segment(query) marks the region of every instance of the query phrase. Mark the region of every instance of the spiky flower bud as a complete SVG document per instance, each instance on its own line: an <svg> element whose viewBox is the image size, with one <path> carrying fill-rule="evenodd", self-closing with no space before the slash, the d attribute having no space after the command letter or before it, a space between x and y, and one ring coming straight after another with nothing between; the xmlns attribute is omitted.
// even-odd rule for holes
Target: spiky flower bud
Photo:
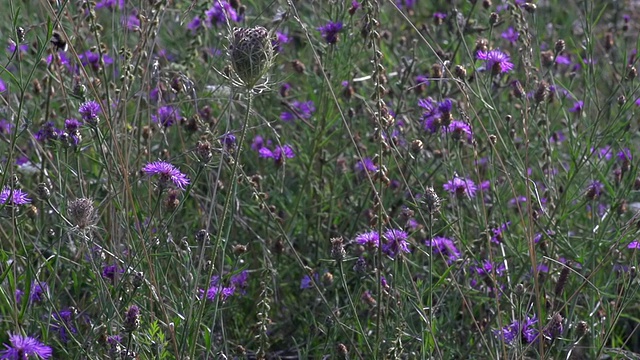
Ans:
<svg viewBox="0 0 640 360"><path fill-rule="evenodd" d="M48 200L51 194L50 190L46 184L45 183L41 183L37 185L36 193L37 195L40 200Z"/></svg>
<svg viewBox="0 0 640 360"><path fill-rule="evenodd" d="M500 20L499 14L495 12L492 12L490 15L489 22L492 26L497 24Z"/></svg>
<svg viewBox="0 0 640 360"><path fill-rule="evenodd" d="M242 81L247 88L253 88L257 83L267 72L272 64L274 53L273 46L271 40L271 35L268 30L261 26L257 26L253 28L234 28L230 46L230 54L231 62L236 74Z"/></svg>

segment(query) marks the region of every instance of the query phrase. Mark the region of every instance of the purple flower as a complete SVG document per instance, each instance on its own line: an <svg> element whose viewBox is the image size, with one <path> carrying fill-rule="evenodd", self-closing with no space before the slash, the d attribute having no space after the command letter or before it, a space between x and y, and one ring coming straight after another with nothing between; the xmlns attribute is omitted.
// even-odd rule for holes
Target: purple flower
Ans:
<svg viewBox="0 0 640 360"><path fill-rule="evenodd" d="M169 127L175 123L180 119L180 115L179 110L171 106L163 106L158 109L157 116L152 115L152 119L155 123L159 123L165 128Z"/></svg>
<svg viewBox="0 0 640 360"><path fill-rule="evenodd" d="M527 343L532 343L537 339L538 335L538 330L533 326L537 323L537 319L535 316L532 318L527 317L527 319L523 322L515 320L509 325L499 330L494 331L494 334L502 338L507 344L511 344L519 339L521 339Z"/></svg>
<svg viewBox="0 0 640 360"><path fill-rule="evenodd" d="M569 55L565 55L559 54L561 55L557 55L555 61L557 64L564 65L571 65L572 63Z"/></svg>
<svg viewBox="0 0 640 360"><path fill-rule="evenodd" d="M481 276L487 276L491 275L495 272L495 276L502 276L505 271L506 271L506 267L504 263L497 263L495 264L490 262L489 260L485 259L482 263L475 266L471 266L471 270L475 272Z"/></svg>
<svg viewBox="0 0 640 360"><path fill-rule="evenodd" d="M231 276L230 281L231 286L232 286L236 288L244 288L247 286L248 280L248 275L249 275L248 271L244 270L237 274Z"/></svg>
<svg viewBox="0 0 640 360"><path fill-rule="evenodd" d="M373 162L371 158L367 157L366 157L361 160L358 161L355 165L355 171L360 173L365 171L370 172L372 172L377 171L377 167Z"/></svg>
<svg viewBox="0 0 640 360"><path fill-rule="evenodd" d="M187 28L189 30L190 30L192 35L196 35L195 34L200 27L202 27L202 21L199 16L196 16L188 23Z"/></svg>
<svg viewBox="0 0 640 360"><path fill-rule="evenodd" d="M52 121L48 121L42 125L40 129L34 134L34 138L39 141L42 142L58 140L63 131L55 127L55 125Z"/></svg>
<svg viewBox="0 0 640 360"><path fill-rule="evenodd" d="M227 1L221 0L216 0L213 6L206 11L205 12L207 26L225 25L227 23L227 19L234 22L238 22L242 20L242 17L238 15L236 11Z"/></svg>
<svg viewBox="0 0 640 360"><path fill-rule="evenodd" d="M111 280L112 282L115 281L116 276L118 273L122 273L125 271L121 269L116 265L108 265L103 267L102 274L101 274L103 278Z"/></svg>
<svg viewBox="0 0 640 360"><path fill-rule="evenodd" d="M502 224L497 228L492 230L493 235L492 236L491 241L497 244L502 243L502 235L503 231L505 231L511 223L510 221L506 221L508 222Z"/></svg>
<svg viewBox="0 0 640 360"><path fill-rule="evenodd" d="M169 180L172 181L175 186L183 190L191 182L186 175L180 172L181 171L171 164L163 161L158 161L149 163L142 168L145 173L150 176L156 175L160 175L160 183L163 187Z"/></svg>
<svg viewBox="0 0 640 360"><path fill-rule="evenodd" d="M101 68L103 64L105 65L109 65L113 64L113 59L108 55L103 53L101 58L100 53L96 52L93 52L89 50L84 53L79 55L79 58L83 66L91 66L96 72Z"/></svg>
<svg viewBox="0 0 640 360"><path fill-rule="evenodd" d="M445 237L435 237L432 239L425 241L425 245L431 247L434 254L442 254L447 260L447 264L450 264L460 258L460 252L455 245L452 240Z"/></svg>
<svg viewBox="0 0 640 360"><path fill-rule="evenodd" d="M466 139L468 143L471 143L473 137L473 133L470 125L462 121L457 120L453 120L449 125L446 130L449 133L456 139Z"/></svg>
<svg viewBox="0 0 640 360"><path fill-rule="evenodd" d="M18 47L13 41L10 41L9 45L7 47L7 51L11 53L15 52ZM25 53L29 50L29 45L27 44L20 44L19 47L20 52Z"/></svg>
<svg viewBox="0 0 640 360"><path fill-rule="evenodd" d="M318 27L317 30L321 32L321 34L325 41L329 44L333 44L337 43L338 39L338 33L342 31L343 27L342 22L330 22L325 25Z"/></svg>
<svg viewBox="0 0 640 360"><path fill-rule="evenodd" d="M409 9L413 8L416 2L416 0L396 0L396 5L400 8L404 8Z"/></svg>
<svg viewBox="0 0 640 360"><path fill-rule="evenodd" d="M586 196L588 199L593 200L597 199L604 193L605 187L602 183L596 180L595 180L591 182L590 182L586 190Z"/></svg>
<svg viewBox="0 0 640 360"><path fill-rule="evenodd" d="M480 60L486 61L486 69L490 69L493 75L497 75L499 73L505 73L511 71L514 67L513 63L510 62L510 57L498 49L495 49L487 52L485 51L478 51L476 57Z"/></svg>
<svg viewBox="0 0 640 360"><path fill-rule="evenodd" d="M28 204L32 201L28 196L28 194L23 191L19 189L11 189L8 187L4 187L0 193L0 204L5 204L20 205Z"/></svg>
<svg viewBox="0 0 640 360"><path fill-rule="evenodd" d="M64 309L56 313L57 312L52 313L51 317L53 318L50 328L53 331L57 332L59 337L62 342L66 344L69 340L69 333L73 334L77 334L77 328L73 325L74 316L74 312L70 309Z"/></svg>
<svg viewBox="0 0 640 360"><path fill-rule="evenodd" d="M284 158L292 158L296 156L292 148L288 145L280 145L275 147L273 151L265 147L260 148L258 151L260 157L265 158L272 158L276 164L281 164L284 160Z"/></svg>
<svg viewBox="0 0 640 360"><path fill-rule="evenodd" d="M513 27L509 27L506 31L501 34L501 37L507 40L508 41L513 45L516 43L519 37L519 33L514 30Z"/></svg>
<svg viewBox="0 0 640 360"><path fill-rule="evenodd" d="M305 119L309 119L315 111L316 109L314 105L313 101L300 102L298 101L294 101L289 105L295 113L287 112L282 112L280 116L281 119L286 122L290 122L294 120L298 117Z"/></svg>
<svg viewBox="0 0 640 360"><path fill-rule="evenodd" d="M258 136L255 136L251 146L251 149L255 151L259 151L260 149L264 147L264 140L261 135L256 135Z"/></svg>
<svg viewBox="0 0 640 360"><path fill-rule="evenodd" d="M628 244L627 248L632 249L640 249L640 242L636 240L635 240Z"/></svg>
<svg viewBox="0 0 640 360"><path fill-rule="evenodd" d="M362 233L356 236L354 240L359 244L370 248L377 248L379 245L379 235L377 231L371 231L363 233Z"/></svg>
<svg viewBox="0 0 640 360"><path fill-rule="evenodd" d="M477 190L477 187L473 181L468 179L464 179L459 177L455 177L443 185L443 188L450 193L459 196L467 195L469 198L474 197Z"/></svg>
<svg viewBox="0 0 640 360"><path fill-rule="evenodd" d="M632 159L631 151L629 148L625 148L616 154L619 161L624 162L628 161L629 163Z"/></svg>
<svg viewBox="0 0 640 360"><path fill-rule="evenodd" d="M433 17L436 21L436 23L440 23L441 22L445 19L446 19L447 15L446 13L439 12L435 12L433 15Z"/></svg>
<svg viewBox="0 0 640 360"><path fill-rule="evenodd" d="M573 113L577 113L581 112L584 106L584 102L582 101L578 101L574 103L573 107L568 110L568 111Z"/></svg>
<svg viewBox="0 0 640 360"><path fill-rule="evenodd" d="M28 358L28 356L37 356L43 359L47 359L51 357L52 353L52 348L40 342L38 339L18 334L14 334L9 337L10 346L9 344L5 344L6 350L1 351L0 354L2 359L13 360L24 360Z"/></svg>
<svg viewBox="0 0 640 360"><path fill-rule="evenodd" d="M235 135L231 132L227 132L221 136L221 143L227 148L233 148L235 145L237 140Z"/></svg>
<svg viewBox="0 0 640 360"><path fill-rule="evenodd" d="M0 93L5 92L7 89L6 85L2 79L0 79Z"/></svg>
<svg viewBox="0 0 640 360"><path fill-rule="evenodd" d="M5 134L10 134L13 127L13 124L8 121L5 119L0 119L0 134L4 135Z"/></svg>
<svg viewBox="0 0 640 360"><path fill-rule="evenodd" d="M135 12L126 17L123 16L121 19L121 23L128 29L134 31L136 31L140 29L141 24L137 14Z"/></svg>
<svg viewBox="0 0 640 360"><path fill-rule="evenodd" d="M415 77L415 79L416 87L425 86L425 87L429 85L430 83L428 76L424 75L419 75Z"/></svg>
<svg viewBox="0 0 640 360"><path fill-rule="evenodd" d="M98 120L98 115L101 110L100 105L95 101L87 101L80 106L78 111L82 117L82 120L92 125L97 124Z"/></svg>
<svg viewBox="0 0 640 360"><path fill-rule="evenodd" d="M72 132L77 132L82 125L82 123L81 122L74 118L70 118L65 120L65 130L71 133Z"/></svg>
<svg viewBox="0 0 640 360"><path fill-rule="evenodd" d="M410 253L407 240L409 235L404 231L395 229L389 229L383 234L383 238L386 242L382 245L382 249L389 257L394 258L401 252L406 253Z"/></svg>
<svg viewBox="0 0 640 360"><path fill-rule="evenodd" d="M272 42L273 45L276 52L280 53L284 51L283 45L288 43L292 40L291 39L288 35L282 32L278 31L276 31L276 37Z"/></svg>
<svg viewBox="0 0 640 360"><path fill-rule="evenodd" d="M304 275L302 279L301 278L300 289L309 289L313 287L313 282L310 276L308 275ZM318 273L314 273L313 276L316 282L320 281L319 280L319 275Z"/></svg>
<svg viewBox="0 0 640 360"><path fill-rule="evenodd" d="M124 0L103 0L97 3L96 2L95 9L98 10L104 8L111 10L122 9L125 5Z"/></svg>

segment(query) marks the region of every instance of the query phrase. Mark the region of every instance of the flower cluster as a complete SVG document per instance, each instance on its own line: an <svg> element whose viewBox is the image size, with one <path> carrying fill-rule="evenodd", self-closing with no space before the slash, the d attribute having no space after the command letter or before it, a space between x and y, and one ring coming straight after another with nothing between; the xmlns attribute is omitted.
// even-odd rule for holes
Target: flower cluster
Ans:
<svg viewBox="0 0 640 360"><path fill-rule="evenodd" d="M200 289L200 296L205 295L208 300L214 301L219 294L222 301L225 301L235 294L244 295L246 291L245 290L248 284L248 271L245 270L230 276L226 285L222 281L221 277L216 275L212 276L208 289L205 291Z"/></svg>

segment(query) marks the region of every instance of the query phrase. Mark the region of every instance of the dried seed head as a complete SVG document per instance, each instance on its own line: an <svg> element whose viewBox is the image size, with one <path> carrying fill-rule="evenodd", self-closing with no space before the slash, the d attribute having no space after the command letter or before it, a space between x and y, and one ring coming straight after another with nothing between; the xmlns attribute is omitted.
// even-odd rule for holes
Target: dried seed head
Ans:
<svg viewBox="0 0 640 360"><path fill-rule="evenodd" d="M560 39L556 41L554 48L557 54L565 50L565 41L562 39Z"/></svg>
<svg viewBox="0 0 640 360"><path fill-rule="evenodd" d="M336 260L340 261L346 256L346 252L344 249L344 242L342 237L336 237L338 238L334 238L330 239L331 245L331 257Z"/></svg>
<svg viewBox="0 0 640 360"><path fill-rule="evenodd" d="M483 38L478 38L480 39L476 40L475 48L476 52L481 51L482 51L486 52L488 49L488 45L489 43L487 39Z"/></svg>
<svg viewBox="0 0 640 360"><path fill-rule="evenodd" d="M619 106L623 106L626 102L626 97L623 95L621 95L617 98L617 102Z"/></svg>
<svg viewBox="0 0 640 360"><path fill-rule="evenodd" d="M213 155L211 149L211 145L209 141L203 140L205 141L198 141L197 145L196 146L196 153L198 158L201 162L205 164L209 162L211 159Z"/></svg>
<svg viewBox="0 0 640 360"><path fill-rule="evenodd" d="M441 204L441 201L434 189L431 187L427 187L425 191L423 202L426 206L430 214L433 214L438 212L440 208Z"/></svg>
<svg viewBox="0 0 640 360"><path fill-rule="evenodd" d="M494 12L493 11L490 15L489 22L491 26L495 25L499 22L500 18L498 13Z"/></svg>
<svg viewBox="0 0 640 360"><path fill-rule="evenodd" d="M124 332L130 333L136 330L140 325L140 311L137 305L131 305L126 313L124 324Z"/></svg>
<svg viewBox="0 0 640 360"><path fill-rule="evenodd" d="M514 80L512 83L513 91L514 96L519 99L522 99L525 95L525 91L521 84L518 80Z"/></svg>
<svg viewBox="0 0 640 360"><path fill-rule="evenodd" d="M273 46L271 40L271 35L268 30L261 26L257 26L253 28L234 28L230 46L230 54L231 62L236 74L242 81L247 88L253 88L257 83L267 72L271 66L274 56Z"/></svg>
<svg viewBox="0 0 640 360"><path fill-rule="evenodd" d="M534 100L539 103L543 101L544 101L548 94L548 84L544 81L540 81L540 82L536 91L534 95Z"/></svg>
<svg viewBox="0 0 640 360"><path fill-rule="evenodd" d="M584 321L579 321L577 325L576 326L576 334L578 338L580 338L586 334L589 331L587 323Z"/></svg>
<svg viewBox="0 0 640 360"><path fill-rule="evenodd" d="M550 67L554 65L554 52L550 50L546 51L541 52L541 62L544 67Z"/></svg>
<svg viewBox="0 0 640 360"><path fill-rule="evenodd" d="M456 65L454 68L454 75L458 78L463 79L466 77L467 73L466 69L462 66L460 65Z"/></svg>
<svg viewBox="0 0 640 360"><path fill-rule="evenodd" d="M48 200L51 194L50 190L46 184L45 183L41 183L37 185L36 193L37 195L40 200Z"/></svg>
<svg viewBox="0 0 640 360"><path fill-rule="evenodd" d="M418 139L414 140L413 140L411 144L411 150L412 152L417 154L417 153L421 152L424 147L424 145L422 141Z"/></svg>
<svg viewBox="0 0 640 360"><path fill-rule="evenodd" d="M68 206L68 212L71 222L80 229L84 229L89 227L95 224L96 219L97 215L91 199L85 198L80 198L70 202Z"/></svg>
<svg viewBox="0 0 640 360"><path fill-rule="evenodd" d="M634 66L630 65L628 65L627 71L628 69L627 78L628 80L632 80L636 78L638 74L637 71L637 70Z"/></svg>

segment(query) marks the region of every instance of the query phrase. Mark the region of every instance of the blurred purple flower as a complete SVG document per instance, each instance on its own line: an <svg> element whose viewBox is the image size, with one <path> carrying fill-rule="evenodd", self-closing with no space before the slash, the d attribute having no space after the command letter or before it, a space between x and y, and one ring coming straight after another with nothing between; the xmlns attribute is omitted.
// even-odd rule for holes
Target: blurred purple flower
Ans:
<svg viewBox="0 0 640 360"><path fill-rule="evenodd" d="M506 267L503 262L495 263L491 263L487 258L479 264L470 267L471 270L481 276L490 276L495 273L496 276L501 276L506 272Z"/></svg>
<svg viewBox="0 0 640 360"><path fill-rule="evenodd" d="M5 92L7 89L6 85L2 79L0 79L0 93Z"/></svg>
<svg viewBox="0 0 640 360"><path fill-rule="evenodd" d="M329 44L333 44L337 43L338 39L338 33L342 31L343 27L342 22L330 22L325 25L318 27L317 30L321 32L321 34L325 41Z"/></svg>
<svg viewBox="0 0 640 360"><path fill-rule="evenodd" d="M10 53L12 53L16 51L17 47L16 43L12 41L10 41L7 47L7 51ZM19 47L20 52L25 53L29 50L29 45L27 44L20 44Z"/></svg>
<svg viewBox="0 0 640 360"><path fill-rule="evenodd" d="M42 125L40 129L34 134L34 138L40 142L42 142L58 140L63 131L55 127L55 125L52 121L48 121Z"/></svg>
<svg viewBox="0 0 640 360"><path fill-rule="evenodd" d="M47 359L51 357L52 353L52 348L44 344L37 339L32 337L24 336L17 334L13 334L9 336L9 344L3 344L7 348L0 352L1 359L14 360L26 360L30 356L36 356L43 359Z"/></svg>
<svg viewBox="0 0 640 360"><path fill-rule="evenodd" d="M125 4L125 0L101 0L100 2L96 3L95 8L96 10L105 9L113 10L120 9L124 8Z"/></svg>
<svg viewBox="0 0 640 360"><path fill-rule="evenodd" d="M369 172L373 172L378 170L377 166L373 163L372 158L366 157L361 160L358 161L355 165L355 171L359 173L361 173L365 171Z"/></svg>
<svg viewBox="0 0 640 360"><path fill-rule="evenodd" d="M90 50L78 56L83 66L91 66L96 72L101 68L103 63L105 65L109 65L113 64L113 58L106 54L102 53L102 62L101 64L100 58L100 54L96 52Z"/></svg>
<svg viewBox="0 0 640 360"><path fill-rule="evenodd" d="M196 16L188 23L187 28L191 33L194 36L198 29L202 27L202 21L200 17L198 16Z"/></svg>
<svg viewBox="0 0 640 360"><path fill-rule="evenodd" d="M625 148L623 149L617 153L617 157L619 161L623 162L628 161L630 162L632 160L632 156L631 151L629 148Z"/></svg>
<svg viewBox="0 0 640 360"><path fill-rule="evenodd" d="M237 140L235 135L230 132L226 132L228 133L223 134L220 139L221 143L223 144L225 148L233 148L235 145Z"/></svg>
<svg viewBox="0 0 640 360"><path fill-rule="evenodd" d="M179 109L172 106L163 106L158 109L157 116L152 114L152 121L161 125L165 128L167 128L171 126L175 123L180 119L180 114Z"/></svg>
<svg viewBox="0 0 640 360"><path fill-rule="evenodd" d="M510 62L510 57L498 49L487 51L478 51L477 56L476 54L477 59L482 60L486 62L486 69L491 71L493 75L497 75L499 73L505 73L511 71L514 67L513 63Z"/></svg>
<svg viewBox="0 0 640 360"><path fill-rule="evenodd" d="M121 19L121 23L128 29L134 31L140 30L140 26L141 24L139 19L137 13L133 13L125 17L123 16Z"/></svg>
<svg viewBox="0 0 640 360"><path fill-rule="evenodd" d="M13 127L13 124L8 121L5 119L0 119L0 135L10 134Z"/></svg>
<svg viewBox="0 0 640 360"><path fill-rule="evenodd" d="M450 193L459 196L467 195L470 198L474 197L477 190L477 187L473 181L468 179L464 179L459 177L455 177L443 185L443 188Z"/></svg>
<svg viewBox="0 0 640 360"><path fill-rule="evenodd" d="M561 55L557 55L555 61L557 64L564 65L571 65L572 63L569 55L565 55L559 54Z"/></svg>
<svg viewBox="0 0 640 360"><path fill-rule="evenodd" d="M457 248L452 240L448 238L444 237L435 237L429 240L425 240L425 245L431 247L434 254L442 254L447 260L447 264L451 264L455 261L460 258L460 252Z"/></svg>
<svg viewBox="0 0 640 360"><path fill-rule="evenodd" d="M465 139L470 144L473 138L473 133L470 125L462 121L457 120L453 120L446 129L447 133L450 133L456 139Z"/></svg>
<svg viewBox="0 0 640 360"><path fill-rule="evenodd" d="M145 165L142 169L148 176L160 175L160 182L163 186L170 181L177 187L184 190L186 186L191 182L186 175L180 172L181 171L171 164L163 161L158 161L156 162L151 162Z"/></svg>
<svg viewBox="0 0 640 360"><path fill-rule="evenodd" d="M276 164L281 164L284 160L284 158L294 158L295 154L291 146L285 144L281 146L277 145L273 151L265 147L260 148L258 151L260 157L265 158L272 158Z"/></svg>
<svg viewBox="0 0 640 360"><path fill-rule="evenodd" d="M276 52L280 53L284 51L283 45L288 43L292 40L291 39L288 35L282 32L278 31L276 31L275 36L276 34L276 38L272 41L272 43Z"/></svg>
<svg viewBox="0 0 640 360"><path fill-rule="evenodd" d="M442 20L446 19L447 15L448 14L440 12L436 12L433 14L433 18L438 21L442 21Z"/></svg>
<svg viewBox="0 0 640 360"><path fill-rule="evenodd" d="M414 7L416 3L416 0L396 0L396 5L400 8L410 9Z"/></svg>
<svg viewBox="0 0 640 360"><path fill-rule="evenodd" d="M58 336L62 343L66 344L69 340L69 334L77 334L77 328L73 325L74 316L74 312L70 309L63 309L57 313L55 312L51 314L52 320L51 324L50 329L58 333Z"/></svg>
<svg viewBox="0 0 640 360"><path fill-rule="evenodd" d="M581 112L584 106L584 102L582 101L578 101L573 104L573 105L568 111L573 113L577 113Z"/></svg>
<svg viewBox="0 0 640 360"><path fill-rule="evenodd" d="M303 119L309 119L315 111L316 109L314 105L313 101L299 102L301 101L294 101L289 105L293 109L295 113L287 112L282 112L280 116L281 120L287 122L291 122L297 118L297 116Z"/></svg>
<svg viewBox="0 0 640 360"><path fill-rule="evenodd" d="M252 141L251 149L255 151L259 151L260 149L264 147L264 140L261 135L256 135L254 138L253 143Z"/></svg>
<svg viewBox="0 0 640 360"><path fill-rule="evenodd" d="M216 0L211 8L205 11L206 21L207 26L226 25L228 19L229 21L238 22L242 20L242 17L238 15L236 11L227 1L223 0Z"/></svg>
<svg viewBox="0 0 640 360"><path fill-rule="evenodd" d="M73 132L78 131L82 124L81 122L74 118L70 118L65 120L65 130L69 132Z"/></svg>
<svg viewBox="0 0 640 360"><path fill-rule="evenodd" d="M304 275L300 283L300 289L309 289L313 287L313 282L310 276L308 275ZM313 276L316 282L320 281L319 280L319 275L318 273L314 273Z"/></svg>
<svg viewBox="0 0 640 360"><path fill-rule="evenodd" d="M597 199L604 193L605 188L604 184L599 181L595 180L593 180L588 184L585 193L586 191L586 196L587 198L592 200Z"/></svg>
<svg viewBox="0 0 640 360"><path fill-rule="evenodd" d="M519 33L512 28L514 27L509 27L506 31L501 34L501 37L508 41L513 45L515 45L519 37Z"/></svg>
<svg viewBox="0 0 640 360"><path fill-rule="evenodd" d="M116 265L107 265L103 267L103 269L101 275L103 278L111 280L112 282L116 280L116 275L119 273L123 273L124 271L125 270L121 269Z"/></svg>
<svg viewBox="0 0 640 360"><path fill-rule="evenodd" d="M0 193L0 204L22 205L31 203L31 200L28 196L28 194L23 191L19 189L13 189L13 190L8 187L4 187Z"/></svg>
<svg viewBox="0 0 640 360"><path fill-rule="evenodd" d="M502 243L502 233L508 228L511 223L512 222L508 221L499 226L499 227L492 230L492 235L491 242L499 244L500 243Z"/></svg>
<svg viewBox="0 0 640 360"><path fill-rule="evenodd" d="M632 249L640 249L640 242L636 240L635 240L628 244L627 248Z"/></svg>

